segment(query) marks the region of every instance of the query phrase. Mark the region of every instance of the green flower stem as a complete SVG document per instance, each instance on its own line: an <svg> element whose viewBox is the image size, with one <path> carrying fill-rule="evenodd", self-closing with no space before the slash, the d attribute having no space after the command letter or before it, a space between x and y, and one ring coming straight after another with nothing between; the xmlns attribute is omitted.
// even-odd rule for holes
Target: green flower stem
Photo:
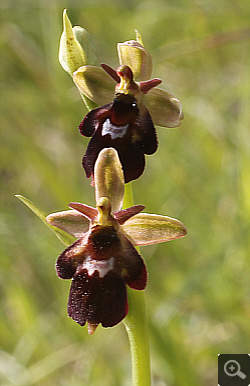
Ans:
<svg viewBox="0 0 250 386"><path fill-rule="evenodd" d="M139 291L128 288L128 292L129 312L127 316L124 320L124 322L128 335L130 343L131 356L132 366L132 372L133 386L151 386L150 356L149 349L149 343L147 319L145 300L145 296L144 291Z"/></svg>
<svg viewBox="0 0 250 386"><path fill-rule="evenodd" d="M127 285L127 289L129 308L129 313L123 321L129 338L131 355L132 369L132 374L133 386L150 386L151 384L150 352L149 345L149 338L147 318L145 298L145 292L131 289ZM134 205L132 187L131 182L125 185L123 205L125 209ZM92 107L86 97L83 100L88 110L91 110Z"/></svg>
<svg viewBox="0 0 250 386"><path fill-rule="evenodd" d="M127 288L128 295L129 311L123 322L124 322L128 335L130 343L131 358L132 364L132 372L133 386L150 386L151 384L149 338L146 307L145 298L145 291L140 291ZM133 197L131 183L125 185L124 209L133 205Z"/></svg>

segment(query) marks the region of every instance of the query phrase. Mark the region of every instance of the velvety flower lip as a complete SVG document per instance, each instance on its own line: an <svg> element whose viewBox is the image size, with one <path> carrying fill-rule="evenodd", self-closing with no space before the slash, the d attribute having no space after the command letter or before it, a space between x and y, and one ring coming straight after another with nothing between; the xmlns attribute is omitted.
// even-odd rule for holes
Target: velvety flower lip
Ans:
<svg viewBox="0 0 250 386"><path fill-rule="evenodd" d="M79 203L69 203L71 210L50 214L47 218L48 223L61 229L78 238L60 255L56 263L56 270L59 277L63 279L72 279L68 303L68 315L82 326L88 323L88 331L91 335L100 323L105 327L111 327L120 322L126 315L128 311L128 304L126 290L126 284L137 291L145 288L147 281L147 271L142 258L133 245L147 245L166 241L185 236L186 228L180 221L163 216L141 213L144 208L142 204L125 209L121 209L124 195L124 182L122 170L117 151L113 148L105 148L99 154L95 166L95 186L97 207L95 208Z"/></svg>
<svg viewBox="0 0 250 386"><path fill-rule="evenodd" d="M137 84L133 80L133 74L131 70L128 66L119 66L116 72L107 65L102 65L105 70L117 83L115 90L115 97L113 102L93 110L88 113L79 126L80 133L85 136L91 136L92 137L89 143L82 162L87 177L93 176L95 162L100 151L104 148L114 147L118 152L123 169L125 179L125 183L138 178L143 172L145 165L145 159L144 154L153 154L157 149L158 144L155 129L152 120L148 111L141 100L142 92ZM160 80L156 79L148 82L143 82L144 92L148 92L148 90L158 84Z"/></svg>

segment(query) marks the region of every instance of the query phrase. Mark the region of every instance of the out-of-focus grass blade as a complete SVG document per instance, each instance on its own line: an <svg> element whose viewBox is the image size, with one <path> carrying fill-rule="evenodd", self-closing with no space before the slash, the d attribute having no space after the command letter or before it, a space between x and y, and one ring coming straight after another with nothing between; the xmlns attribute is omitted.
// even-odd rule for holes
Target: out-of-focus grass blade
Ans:
<svg viewBox="0 0 250 386"><path fill-rule="evenodd" d="M75 238L62 230L51 225L49 225L46 221L47 214L44 212L36 206L33 202L26 198L20 195L15 195L18 199L22 201L27 207L43 221L45 225L51 229L62 243L67 246L71 245L75 240Z"/></svg>

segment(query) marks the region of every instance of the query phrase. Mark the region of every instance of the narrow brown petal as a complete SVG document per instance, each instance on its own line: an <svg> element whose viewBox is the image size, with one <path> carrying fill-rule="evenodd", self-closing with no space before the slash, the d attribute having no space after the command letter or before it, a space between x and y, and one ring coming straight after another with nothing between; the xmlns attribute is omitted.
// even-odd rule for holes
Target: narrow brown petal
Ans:
<svg viewBox="0 0 250 386"><path fill-rule="evenodd" d="M162 83L162 80L157 78L152 79L147 81L144 81L140 82L140 89L143 94L149 93L148 92L148 91L160 84Z"/></svg>
<svg viewBox="0 0 250 386"><path fill-rule="evenodd" d="M114 216L115 218L119 223L121 225L130 218L135 215L139 213L146 208L142 205L136 205L129 208L122 210L114 212Z"/></svg>
<svg viewBox="0 0 250 386"><path fill-rule="evenodd" d="M90 206L88 206L84 204L80 203L73 202L69 204L69 207L78 211L79 212L80 212L89 219L92 220L97 216L98 212L98 210L97 209Z"/></svg>
<svg viewBox="0 0 250 386"><path fill-rule="evenodd" d="M107 65L102 63L101 66L106 72L109 75L118 83L120 82L120 77L119 77L114 69Z"/></svg>

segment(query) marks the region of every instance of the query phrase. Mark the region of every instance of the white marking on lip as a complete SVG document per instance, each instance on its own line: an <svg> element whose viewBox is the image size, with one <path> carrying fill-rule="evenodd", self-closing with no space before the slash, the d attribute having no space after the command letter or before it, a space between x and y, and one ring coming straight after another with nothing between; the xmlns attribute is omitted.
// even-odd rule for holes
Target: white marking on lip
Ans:
<svg viewBox="0 0 250 386"><path fill-rule="evenodd" d="M127 124L123 126L117 126L113 125L110 121L110 119L108 119L103 123L102 132L102 136L109 134L111 134L110 135L112 139L121 138L126 134L129 124Z"/></svg>
<svg viewBox="0 0 250 386"><path fill-rule="evenodd" d="M88 272L89 276L92 276L96 270L99 274L99 277L103 278L108 272L114 268L114 257L109 258L111 259L105 260L95 260L90 258L92 257L88 257L85 261L82 266L83 270L85 268Z"/></svg>

